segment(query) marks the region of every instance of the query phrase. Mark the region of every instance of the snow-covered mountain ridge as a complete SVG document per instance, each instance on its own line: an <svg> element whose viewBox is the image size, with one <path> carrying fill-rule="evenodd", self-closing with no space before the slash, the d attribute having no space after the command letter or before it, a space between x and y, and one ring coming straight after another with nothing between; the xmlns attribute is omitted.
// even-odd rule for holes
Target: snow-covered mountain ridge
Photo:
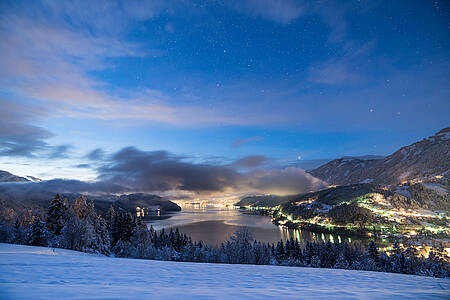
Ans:
<svg viewBox="0 0 450 300"><path fill-rule="evenodd" d="M24 177L18 176L3 170L0 170L0 182L29 182L31 181L38 182L42 180L38 178L33 176L28 176Z"/></svg>
<svg viewBox="0 0 450 300"><path fill-rule="evenodd" d="M343 185L355 183L371 183L387 185L394 185L411 180L439 178L448 176L450 169L450 127L446 127L434 135L402 148L390 155L382 159L373 159L343 158L332 161L320 167L310 171L312 175L329 183L335 185Z"/></svg>

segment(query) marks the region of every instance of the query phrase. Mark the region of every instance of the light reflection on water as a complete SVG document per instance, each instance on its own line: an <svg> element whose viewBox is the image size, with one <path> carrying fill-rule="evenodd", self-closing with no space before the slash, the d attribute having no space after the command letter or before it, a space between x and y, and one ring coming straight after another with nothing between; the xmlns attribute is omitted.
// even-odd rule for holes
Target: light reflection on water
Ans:
<svg viewBox="0 0 450 300"><path fill-rule="evenodd" d="M248 227L254 238L256 240L266 243L275 243L281 240L288 241L291 237L301 242L310 241L328 241L335 242L342 241L351 242L355 240L343 235L317 233L301 230L288 229L276 226L271 221L270 217L252 214L244 210L232 208L199 207L189 206L183 206L183 211L169 214L167 219L149 221L148 226L152 225L155 230L175 228L179 228L180 232L185 233L197 241L201 240L208 245L216 246L230 238L231 235L242 226Z"/></svg>

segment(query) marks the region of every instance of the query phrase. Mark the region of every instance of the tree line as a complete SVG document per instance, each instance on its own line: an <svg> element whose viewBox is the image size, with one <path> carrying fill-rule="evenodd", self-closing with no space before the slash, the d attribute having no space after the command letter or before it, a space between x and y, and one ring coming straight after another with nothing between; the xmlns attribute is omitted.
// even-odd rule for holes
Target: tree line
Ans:
<svg viewBox="0 0 450 300"><path fill-rule="evenodd" d="M80 195L71 206L57 194L50 203L46 212L42 217L24 214L16 219L15 223L4 223L0 225L0 242L61 248L92 253L122 257L175 261L238 264L276 265L377 271L440 277L448 277L450 273L448 258L442 249L433 249L427 258L420 256L414 248L403 249L396 243L391 254L380 251L372 240L366 251L356 245L344 243L318 242L307 242L301 245L298 240L280 241L276 244L262 243L253 239L251 233L244 227L237 231L229 240L217 247L212 247L199 241L194 241L185 234L181 234L178 230L157 231L143 223L139 218L123 210L116 210L111 206L105 215L101 215L96 212L93 201L87 201L86 197Z"/></svg>

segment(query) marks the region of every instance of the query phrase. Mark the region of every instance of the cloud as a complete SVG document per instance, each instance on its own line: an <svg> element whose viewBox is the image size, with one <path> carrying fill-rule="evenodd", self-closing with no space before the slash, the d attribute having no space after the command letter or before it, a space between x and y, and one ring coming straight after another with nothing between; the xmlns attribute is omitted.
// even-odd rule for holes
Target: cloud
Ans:
<svg viewBox="0 0 450 300"><path fill-rule="evenodd" d="M45 115L45 112L38 107L31 106L27 106L0 99L0 104L2 108L0 111L0 156L23 156L32 157L37 152L48 149L50 146L44 141L53 136L50 132L38 126L30 124L39 116Z"/></svg>
<svg viewBox="0 0 450 300"><path fill-rule="evenodd" d="M251 193L275 193L280 195L302 193L318 189L325 186L323 182L300 169L292 167L283 169L243 171L241 167L250 168L257 167L268 159L257 155L246 157L230 165L225 164L197 163L189 161L187 157L175 155L166 151L142 151L133 147L127 147L109 156L100 167L97 167L98 176L95 181L87 181L64 179L56 179L17 185L0 184L0 192L16 193L23 195L38 193L57 193L118 194L134 192L154 193L174 197L186 197L191 198L196 195L212 197L220 195L239 195ZM79 164L75 168L88 168L93 166L86 164Z"/></svg>
<svg viewBox="0 0 450 300"><path fill-rule="evenodd" d="M236 139L232 144L233 147L238 147L251 142L255 141L259 141L263 140L263 138L259 136L255 136L245 139Z"/></svg>
<svg viewBox="0 0 450 300"><path fill-rule="evenodd" d="M89 159L90 160L96 161L103 160L105 156L105 153L103 149L101 148L96 148L88 153L85 157Z"/></svg>
<svg viewBox="0 0 450 300"><path fill-rule="evenodd" d="M259 17L278 23L285 25L290 23L296 19L303 14L305 10L303 6L297 1L291 0L246 0L242 1L230 1L229 5L231 5L238 11L252 16Z"/></svg>
<svg viewBox="0 0 450 300"><path fill-rule="evenodd" d="M128 41L114 28L116 23L131 23L152 18L166 6L165 1L154 1L150 4L137 2L96 1L92 4L84 1L70 3L55 1L42 4L37 2L25 9L23 3L7 5L0 13L0 37L2 41L0 45L0 85L12 94L31 99L48 109L54 116L108 120L127 119L144 120L178 125L193 124L213 124L217 123L234 124L243 122L239 118L231 116L223 116L211 109L187 106L176 106L168 104L168 97L158 92L145 89L136 91L117 91L102 81L91 77L92 71L104 70L112 67L112 59L123 57L147 57L163 55L163 51L156 49L143 49L143 45Z"/></svg>
<svg viewBox="0 0 450 300"><path fill-rule="evenodd" d="M121 150L112 156L109 163L99 168L99 179L108 182L118 182L125 186L141 190L154 191L163 191L179 189L189 191L220 191L226 188L235 186L236 180L240 175L231 167L205 164L196 164L183 161L182 158L173 155L165 151L141 151L133 147L129 147Z"/></svg>
<svg viewBox="0 0 450 300"><path fill-rule="evenodd" d="M174 7L183 6L183 1L147 1L143 3L139 1L86 1L64 2L58 1L34 2L30 5L20 2L6 4L0 12L0 54L0 85L14 97L27 98L44 107L55 117L63 117L83 119L147 121L182 126L240 125L262 123L260 118L246 118L202 105L183 105L168 95L142 87L131 90L121 90L93 76L94 71L102 71L114 68L114 62L118 59L126 57L148 58L165 55L165 52L146 44L137 43L126 38L128 32L142 21L152 19Z"/></svg>
<svg viewBox="0 0 450 300"><path fill-rule="evenodd" d="M176 156L166 151L141 151L132 147L128 147L121 150L111 156L108 163L98 169L100 181L121 185L130 190L141 191L157 191L161 192L174 190L199 193L224 192L276 192L280 194L307 192L325 186L323 182L300 169L292 167L281 170L239 172L237 166L256 167L268 159L263 156L254 155L244 158L231 165L224 165L188 162L184 157Z"/></svg>
<svg viewBox="0 0 450 300"><path fill-rule="evenodd" d="M46 140L54 136L51 132L33 124L41 118L47 116L48 113L41 107L30 105L26 105L0 99L0 104L2 108L0 111L0 156L33 157L43 157L51 159L67 158L73 146L68 144L55 146L48 144Z"/></svg>
<svg viewBox="0 0 450 300"><path fill-rule="evenodd" d="M54 17L70 19L70 23L79 28L85 28L90 30L97 34L112 35L129 30L129 27L136 23L156 18L162 13L175 5L177 1L167 0L155 0L149 1L129 0L125 1L111 0L99 0L95 1L46 1L41 4L46 13Z"/></svg>
<svg viewBox="0 0 450 300"><path fill-rule="evenodd" d="M262 155L250 155L252 156L247 156L236 161L232 164L238 167L251 168L257 167L261 165L268 160L268 158Z"/></svg>
<svg viewBox="0 0 450 300"><path fill-rule="evenodd" d="M321 17L324 22L330 29L330 33L328 38L328 42L333 43L339 43L344 41L347 35L347 22L345 18L345 15L348 9L349 9L347 4L343 4L342 1L334 2L336 1L327 1L325 2L315 3L312 8L311 12L316 14Z"/></svg>
<svg viewBox="0 0 450 300"><path fill-rule="evenodd" d="M49 157L51 159L65 158L69 157L70 150L74 147L73 146L68 144L64 144L66 145L61 145L53 147L50 152Z"/></svg>
<svg viewBox="0 0 450 300"><path fill-rule="evenodd" d="M75 166L76 168L85 169L91 168L92 167L88 164L79 164Z"/></svg>
<svg viewBox="0 0 450 300"><path fill-rule="evenodd" d="M57 193L65 194L70 193L105 194L125 193L130 191L124 187L116 184L101 182L89 182L77 180L61 179L51 179L53 180L48 180L36 182L27 182L15 184L7 183L0 183L0 193L5 200L12 197L15 198L24 199L28 201L35 198L40 199L44 196L53 195Z"/></svg>
<svg viewBox="0 0 450 300"><path fill-rule="evenodd" d="M365 76L362 72L368 65L367 58L374 46L374 41L372 41L356 47L352 42L347 43L342 49L341 54L328 60L312 65L309 69L309 81L322 84L337 85L354 84L363 81Z"/></svg>
<svg viewBox="0 0 450 300"><path fill-rule="evenodd" d="M288 167L288 168L265 171L260 171L249 174L247 185L255 191L282 195L302 193L318 190L326 186L325 182L313 176L301 169L293 167Z"/></svg>

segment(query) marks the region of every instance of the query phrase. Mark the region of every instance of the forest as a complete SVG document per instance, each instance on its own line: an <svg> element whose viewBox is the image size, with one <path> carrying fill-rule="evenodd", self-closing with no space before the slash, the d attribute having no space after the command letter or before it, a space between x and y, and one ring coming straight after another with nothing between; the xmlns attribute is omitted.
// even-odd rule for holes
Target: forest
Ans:
<svg viewBox="0 0 450 300"><path fill-rule="evenodd" d="M348 269L387 272L439 277L450 277L450 267L444 249L433 249L427 258L418 255L414 248L402 248L397 242L392 252L388 254L379 250L373 240L365 250L361 245L343 243L301 242L292 239L286 242L280 241L276 244L267 244L254 240L247 228L243 227L239 230L226 242L217 247L206 245L201 241L194 241L185 234L180 233L178 229L167 231L156 231L134 215L123 210L116 210L111 206L105 215L99 214L94 207L94 203L83 196L78 197L70 206L58 193L50 203L44 216L34 215L31 210L25 210L12 222L1 221L0 230L0 242L61 248L118 257L174 261L239 264L278 265L304 267Z"/></svg>

